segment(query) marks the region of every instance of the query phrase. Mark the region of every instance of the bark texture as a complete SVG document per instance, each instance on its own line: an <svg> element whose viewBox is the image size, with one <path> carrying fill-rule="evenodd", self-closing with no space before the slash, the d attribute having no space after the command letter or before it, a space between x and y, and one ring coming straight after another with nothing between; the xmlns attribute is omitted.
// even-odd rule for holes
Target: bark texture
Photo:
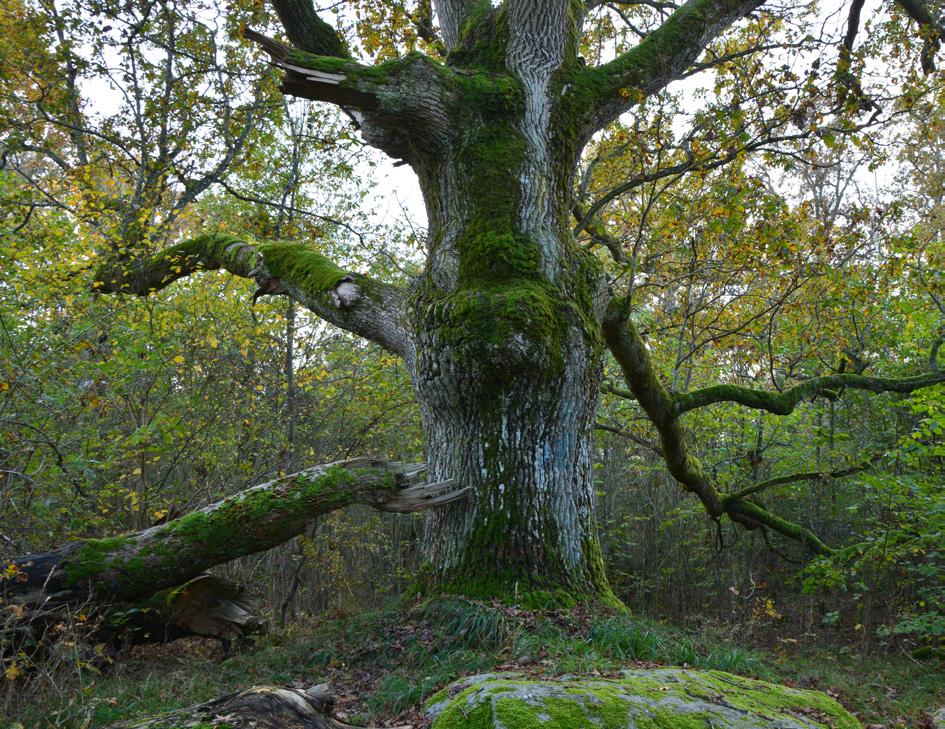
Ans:
<svg viewBox="0 0 945 729"><path fill-rule="evenodd" d="M482 7L469 17L450 54L449 82L441 102L449 136L438 150L415 149L409 159L419 177L430 217L427 275L414 287L409 305L413 349L410 367L428 441L428 459L434 479L447 474L476 495L469 505L440 509L428 519L425 543L434 587L476 595L516 595L521 599L567 602L576 598L611 599L598 548L593 513L591 437L603 351L597 323L605 298L604 277L598 263L578 248L568 225L573 145L560 143L575 133L553 111L561 89L559 73L575 66L577 25L567 0L545 3L513 0L498 8Z"/></svg>
<svg viewBox="0 0 945 729"><path fill-rule="evenodd" d="M125 608L114 609L107 613L101 629L103 637L119 639L123 642L140 643L167 642L181 637L193 635L219 638L225 641L238 640L264 630L264 623L252 611L248 596L243 586L215 575L203 574L178 587L160 591L144 602Z"/></svg>

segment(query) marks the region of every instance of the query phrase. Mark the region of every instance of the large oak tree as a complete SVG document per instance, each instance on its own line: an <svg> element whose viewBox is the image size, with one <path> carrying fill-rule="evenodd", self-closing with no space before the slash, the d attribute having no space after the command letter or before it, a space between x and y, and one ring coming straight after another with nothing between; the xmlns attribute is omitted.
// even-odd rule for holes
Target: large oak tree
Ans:
<svg viewBox="0 0 945 729"><path fill-rule="evenodd" d="M469 497L430 511L426 532L429 587L482 596L539 591L553 598L612 600L595 531L592 438L605 357L612 353L626 381L626 394L636 400L659 434L659 449L673 478L700 499L711 518L775 530L820 554L832 551L815 534L765 508L754 496L772 484L763 482L723 495L692 451L682 420L684 413L725 401L784 416L809 397L835 397L852 390L907 393L945 380L939 369L901 379L855 371L823 374L776 392L725 384L676 393L651 363L647 345L634 325L632 300L610 283L600 259L575 237L583 229L619 257L621 253L598 216L606 202L648 180L721 165L765 144L794 137L763 127L757 141L726 147L709 160L689 151L676 165L626 182L590 206L576 198L576 176L585 148L596 134L694 70L764 49L762 45L703 53L709 45L765 12L775 19L784 8L765 9L764 0L690 0L684 3L612 3L613 10L646 8L655 14L637 44L590 64L579 53L586 17L598 4L569 0L439 0L434 3L439 39L429 17L418 17L418 28L442 54L416 52L368 66L351 56L342 37L317 14L310 0L272 0L289 44L246 30L246 36L263 47L283 74L283 93L337 104L356 123L365 142L412 166L420 182L429 224L424 272L404 288L340 268L307 245L211 234L190 238L153 256L107 263L98 271L97 290L149 295L198 270L221 269L256 281L262 294L285 294L330 323L375 342L404 359L421 412L431 477L469 490ZM851 63L863 2L853 0L833 82L842 90L839 106L859 112L872 108ZM944 28L923 0L900 0L896 7L921 43L920 64L930 72ZM810 135L802 110L793 109L793 122Z"/></svg>

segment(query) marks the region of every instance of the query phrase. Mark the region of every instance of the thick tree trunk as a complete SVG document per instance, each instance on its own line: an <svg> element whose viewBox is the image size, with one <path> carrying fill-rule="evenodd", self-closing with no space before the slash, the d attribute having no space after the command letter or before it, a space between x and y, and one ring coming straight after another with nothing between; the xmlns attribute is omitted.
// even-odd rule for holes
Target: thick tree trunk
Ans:
<svg viewBox="0 0 945 729"><path fill-rule="evenodd" d="M462 485L475 491L475 501L443 507L428 515L425 544L434 582L439 588L479 596L504 596L540 605L588 598L610 600L594 526L591 433L600 370L599 359L589 356L578 335L577 341L564 339L560 353L536 352L536 361L511 363L511 352L486 347L476 367L456 367L455 357L463 356L449 344L430 336L430 352L420 360L419 387L423 420L428 439L428 458L433 475L454 474Z"/></svg>
<svg viewBox="0 0 945 729"><path fill-rule="evenodd" d="M365 141L412 165L419 178L430 224L426 270L403 299L337 269L312 296L308 262L295 254L291 266L277 264L287 251L258 248L252 268L242 248L198 260L278 282L267 290L287 292L330 321L370 338L405 358L420 406L433 477L452 479L475 494L465 505L445 508L429 517L426 545L431 586L479 596L525 596L544 603L577 599L614 600L604 576L594 525L591 434L604 348L601 325L609 294L600 263L578 245L570 228L573 176L583 144L596 128L593 108L600 94L628 97L620 70L599 77L577 57L583 4L572 0L508 0L497 7L477 0L437 0L448 53L443 64L416 53L369 69L320 40L322 24L288 11L290 38L303 52L249 31L285 72L282 89L287 93L340 104L356 119ZM165 262L168 272L182 269L176 257ZM340 290L345 280L356 285L354 293ZM275 0L277 5L296 6L294 0Z"/></svg>
<svg viewBox="0 0 945 729"><path fill-rule="evenodd" d="M613 601L604 573L594 522L591 434L601 373L603 345L599 324L607 298L604 275L597 261L578 247L569 226L572 175L576 164L578 134L553 107L564 87L557 71L576 59L576 28L566 22L567 2L544 3L539 9L525 1L483 11L462 31L449 60L457 68L443 104L447 135L440 147L412 149L410 160L420 179L431 224L427 272L414 291L409 316L413 329L413 348L408 358L428 444L428 460L434 478L448 477L473 490L475 498L428 515L426 546L434 587L479 596L517 597L540 605L587 599Z"/></svg>
<svg viewBox="0 0 945 729"><path fill-rule="evenodd" d="M276 546L301 533L316 515L361 502L382 510L408 512L442 504L463 496L465 491L452 489L450 482L418 486L417 480L426 467L363 459L355 459L315 467L257 486L168 523L123 536L74 542L48 553L23 556L7 562L9 578L0 583L0 595L6 601L49 607L92 599L127 603L142 600L158 591L183 584L213 566Z"/></svg>

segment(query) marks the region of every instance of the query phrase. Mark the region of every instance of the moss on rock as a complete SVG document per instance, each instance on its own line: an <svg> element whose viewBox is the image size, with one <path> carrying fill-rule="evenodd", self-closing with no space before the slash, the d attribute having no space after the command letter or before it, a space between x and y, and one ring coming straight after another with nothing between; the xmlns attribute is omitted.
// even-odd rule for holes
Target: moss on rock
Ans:
<svg viewBox="0 0 945 729"><path fill-rule="evenodd" d="M490 674L464 678L435 695L427 705L427 714L434 718L433 729L584 729L785 729L861 729L861 724L833 699L820 692L800 690L717 671L699 671L677 668L664 668L653 670L632 670L615 679L583 679L572 677L542 681L530 680L516 674Z"/></svg>

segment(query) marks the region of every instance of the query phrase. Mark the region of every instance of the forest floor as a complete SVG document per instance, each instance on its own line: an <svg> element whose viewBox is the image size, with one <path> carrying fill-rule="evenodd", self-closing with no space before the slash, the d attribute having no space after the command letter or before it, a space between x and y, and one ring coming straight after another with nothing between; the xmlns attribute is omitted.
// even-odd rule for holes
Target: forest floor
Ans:
<svg viewBox="0 0 945 729"><path fill-rule="evenodd" d="M726 641L720 630L701 629L696 635L652 620L582 610L531 612L505 606L442 598L434 601L400 604L383 611L297 622L225 653L217 640L187 638L163 645L135 646L114 654L94 668L90 662L47 682L41 692L37 682L28 696L0 696L8 707L16 706L12 726L85 729L202 702L224 693L255 684L286 684L304 687L328 681L338 695L338 715L353 724L383 726L410 724L419 729L429 725L422 713L423 700L458 676L500 670L547 676L567 674L609 675L627 667L674 665L710 668L828 692L857 714L865 727L924 729L932 726L928 712L945 705L945 661L917 662L902 653L864 656L846 647L827 648L822 641L777 640L766 648L748 648Z"/></svg>

